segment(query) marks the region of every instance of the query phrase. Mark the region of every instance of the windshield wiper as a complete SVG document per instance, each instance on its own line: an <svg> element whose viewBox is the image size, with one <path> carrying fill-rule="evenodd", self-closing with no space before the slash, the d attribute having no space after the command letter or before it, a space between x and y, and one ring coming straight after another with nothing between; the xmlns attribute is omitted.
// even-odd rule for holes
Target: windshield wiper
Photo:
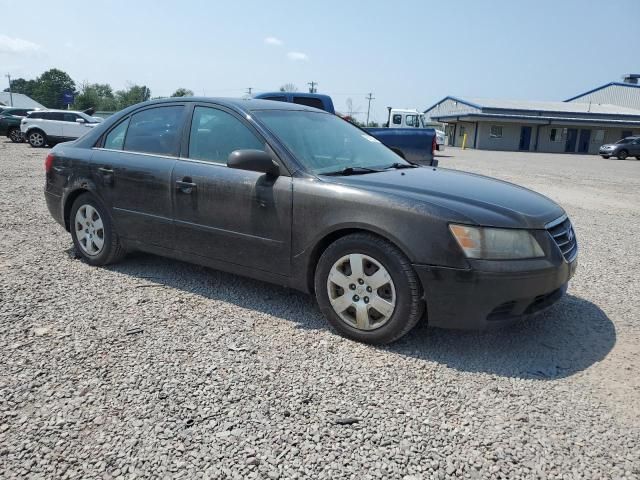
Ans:
<svg viewBox="0 0 640 480"><path fill-rule="evenodd" d="M375 169L367 167L357 166L353 166L351 167L346 167L341 170L323 173L320 175L335 176L344 176L360 174L374 173L378 173L384 170Z"/></svg>
<svg viewBox="0 0 640 480"><path fill-rule="evenodd" d="M412 164L408 164L404 163L394 162L394 163L386 167L383 168L388 169L400 169L413 168L417 168L418 166L419 165Z"/></svg>

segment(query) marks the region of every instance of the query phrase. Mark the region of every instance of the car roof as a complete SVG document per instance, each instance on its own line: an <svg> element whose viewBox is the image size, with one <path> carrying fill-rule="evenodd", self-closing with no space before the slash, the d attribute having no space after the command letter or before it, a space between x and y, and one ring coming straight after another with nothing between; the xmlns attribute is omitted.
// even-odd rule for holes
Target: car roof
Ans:
<svg viewBox="0 0 640 480"><path fill-rule="evenodd" d="M325 112L319 109L303 105L284 102L251 98L236 98L214 97L175 97L173 98L168 98L148 101L137 105L138 106L146 105L191 102L213 103L245 113L249 113L253 111L270 110L304 111L315 112Z"/></svg>

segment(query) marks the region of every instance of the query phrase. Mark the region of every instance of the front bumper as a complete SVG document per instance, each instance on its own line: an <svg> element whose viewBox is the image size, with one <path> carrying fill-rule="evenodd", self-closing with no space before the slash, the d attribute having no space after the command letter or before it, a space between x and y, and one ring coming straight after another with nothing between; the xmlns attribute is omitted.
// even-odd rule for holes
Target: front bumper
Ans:
<svg viewBox="0 0 640 480"><path fill-rule="evenodd" d="M544 261L543 267L517 271L517 263L512 263L516 268L504 268L494 262L484 262L485 269L456 269L436 266L414 265L424 288L429 325L446 328L463 329L482 329L502 326L521 320L542 310L559 300L567 290L568 282L575 272L577 265L577 256L570 264L563 260L554 264Z"/></svg>
<svg viewBox="0 0 640 480"><path fill-rule="evenodd" d="M615 149L610 150L608 149L600 149L599 151L599 155L604 155L611 156L615 155Z"/></svg>

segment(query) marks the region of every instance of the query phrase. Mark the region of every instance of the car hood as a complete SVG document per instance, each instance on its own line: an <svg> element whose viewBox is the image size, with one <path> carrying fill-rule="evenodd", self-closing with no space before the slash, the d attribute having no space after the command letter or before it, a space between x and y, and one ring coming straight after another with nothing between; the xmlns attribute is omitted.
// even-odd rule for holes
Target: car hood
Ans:
<svg viewBox="0 0 640 480"><path fill-rule="evenodd" d="M471 173L441 168L421 167L412 169L392 170L376 173L335 177L324 176L322 180L365 190L394 196L438 207L441 210L430 208L430 212L444 216L449 221L496 227L515 228L544 229L546 224L562 216L565 212L558 204L546 197L523 187L503 181Z"/></svg>

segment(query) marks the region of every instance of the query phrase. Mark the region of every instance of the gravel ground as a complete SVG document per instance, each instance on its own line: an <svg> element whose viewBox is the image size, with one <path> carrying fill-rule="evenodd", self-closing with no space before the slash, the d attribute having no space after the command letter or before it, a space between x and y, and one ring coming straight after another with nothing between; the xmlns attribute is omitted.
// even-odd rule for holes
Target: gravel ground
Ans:
<svg viewBox="0 0 640 480"><path fill-rule="evenodd" d="M362 345L339 337L328 328L311 298L300 293L175 261L135 253L110 268L92 268L74 257L70 236L50 218L43 201L43 163L46 151L0 141L0 478L326 478L383 479L472 478L640 478L640 327L639 312L640 161L605 161L597 157L446 150L440 165L490 174L529 186L561 202L573 219L581 245L580 266L566 298L533 321L500 331L463 333L419 327L406 338L385 348Z"/></svg>

